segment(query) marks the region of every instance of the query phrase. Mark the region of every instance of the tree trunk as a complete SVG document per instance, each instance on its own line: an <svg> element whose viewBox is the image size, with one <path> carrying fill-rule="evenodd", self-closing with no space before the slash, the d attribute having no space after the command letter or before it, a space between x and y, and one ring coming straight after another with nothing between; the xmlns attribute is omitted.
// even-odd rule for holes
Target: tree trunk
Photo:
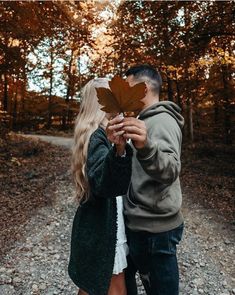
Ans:
<svg viewBox="0 0 235 295"><path fill-rule="evenodd" d="M81 94L82 83L81 68L81 47L79 44L79 61L78 65L79 79L79 90Z"/></svg>
<svg viewBox="0 0 235 295"><path fill-rule="evenodd" d="M182 100L180 90L178 79L177 74L176 72L176 81L175 79L176 86L176 90L177 94L176 92L177 103L178 105L181 109L181 113L183 116L184 110ZM185 135L185 127L184 129L183 127L182 132L183 138Z"/></svg>
<svg viewBox="0 0 235 295"><path fill-rule="evenodd" d="M168 55L169 50L171 47L171 45L169 39L169 19L166 17L164 17L164 9L168 10L168 3L166 2L165 6L161 8L161 12L163 17L163 38L166 55ZM172 82L169 75L168 70L169 69L166 69L167 87L168 100L170 101L174 101L172 85ZM164 63L169 64L167 65L171 64L171 61L164 61ZM164 56L162 56L162 60L164 60L167 58ZM170 54L169 55L170 57Z"/></svg>
<svg viewBox="0 0 235 295"><path fill-rule="evenodd" d="M188 133L189 139L192 143L194 141L194 137L193 120L193 108L192 99L190 98L189 97L187 101L188 115L188 121L187 119L188 127Z"/></svg>
<svg viewBox="0 0 235 295"><path fill-rule="evenodd" d="M172 81L168 75L168 72L167 74L167 85L168 99L170 101L174 101L173 92L172 85Z"/></svg>
<svg viewBox="0 0 235 295"><path fill-rule="evenodd" d="M52 100L53 84L53 67L54 57L52 48L52 44L51 44L50 61L50 71L49 69L50 77L50 86L49 90L48 105L48 115L47 124L47 128L50 129L52 122Z"/></svg>
<svg viewBox="0 0 235 295"><path fill-rule="evenodd" d="M176 90L177 94L176 92L177 102L178 106L181 108L181 112L183 112L183 106L181 97L179 85L178 80L176 75L176 81L175 79L176 86Z"/></svg>
<svg viewBox="0 0 235 295"><path fill-rule="evenodd" d="M71 97L72 89L72 67L74 55L74 49L72 49L69 63L68 74L68 81L66 95L65 102L66 100L66 105L67 105L66 109L63 114L62 121L62 128L65 129L66 129L66 126L69 120L69 98Z"/></svg>
<svg viewBox="0 0 235 295"><path fill-rule="evenodd" d="M186 55L184 59L185 73L185 79L187 83L186 85L187 85L186 89L188 89L187 94L189 97L187 99L187 114L188 112L187 121L188 133L188 137L191 143L192 143L194 139L193 118L193 110L192 97L189 96L190 95L189 86L190 79L189 76L188 68L189 60L188 62ZM185 26L188 28L190 28L191 24L190 14L189 10L187 6L188 5L186 1L184 4L184 16Z"/></svg>
<svg viewBox="0 0 235 295"><path fill-rule="evenodd" d="M26 65L25 63L23 69L22 73L23 83L21 90L21 99L19 111L18 122L20 121L22 123L17 127L22 128L25 124L26 117L25 110L25 100L26 94L27 76L26 69Z"/></svg>
<svg viewBox="0 0 235 295"><path fill-rule="evenodd" d="M214 100L214 124L217 125L219 118L219 109L218 100L216 97Z"/></svg>
<svg viewBox="0 0 235 295"><path fill-rule="evenodd" d="M17 104L18 90L19 74L17 75L16 84L16 89L13 101L12 117L12 129L15 130L16 130L17 124Z"/></svg>
<svg viewBox="0 0 235 295"><path fill-rule="evenodd" d="M6 72L4 75L4 86L3 101L3 110L7 112L8 110L8 78Z"/></svg>
<svg viewBox="0 0 235 295"><path fill-rule="evenodd" d="M229 93L228 76L227 65L222 65L222 77L224 89L224 122L225 136L225 140L226 144L232 144L231 124L230 103Z"/></svg>

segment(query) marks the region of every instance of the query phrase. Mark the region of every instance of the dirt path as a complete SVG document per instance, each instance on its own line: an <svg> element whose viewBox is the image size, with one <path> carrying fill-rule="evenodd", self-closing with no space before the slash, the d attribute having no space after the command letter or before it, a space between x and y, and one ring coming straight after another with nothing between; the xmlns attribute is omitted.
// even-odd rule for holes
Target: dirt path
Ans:
<svg viewBox="0 0 235 295"><path fill-rule="evenodd" d="M61 137L57 136L41 135L35 135L25 134L21 136L23 136L27 138L37 138L43 141L47 142L64 147L70 148L72 145L73 139L71 138Z"/></svg>
<svg viewBox="0 0 235 295"><path fill-rule="evenodd" d="M53 203L38 210L36 215L29 219L24 229L24 233L16 243L13 249L8 252L0 267L1 280L0 295L52 295L56 294L67 295L77 295L77 289L67 275L67 268L72 220L76 209L76 203L74 199L74 191L70 179L69 170L65 175L58 177L53 185L54 192ZM179 264L181 276L180 287L180 295L195 295L199 294L218 295L230 295L235 294L234 245L234 226L225 222L223 218L217 214L216 210L208 210L190 201L190 191L187 187L183 188L184 198L183 211L185 218L185 232L183 240L179 248ZM42 139L68 148L72 143L66 138L56 138L47 136ZM145 294L141 286L139 286L139 294Z"/></svg>

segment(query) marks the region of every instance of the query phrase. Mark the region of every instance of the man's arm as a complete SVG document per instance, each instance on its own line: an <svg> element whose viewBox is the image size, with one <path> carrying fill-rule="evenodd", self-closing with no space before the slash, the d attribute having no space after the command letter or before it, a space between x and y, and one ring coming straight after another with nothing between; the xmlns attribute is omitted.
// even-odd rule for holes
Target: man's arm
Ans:
<svg viewBox="0 0 235 295"><path fill-rule="evenodd" d="M181 131L177 123L174 118L167 114L163 113L158 115L154 125L148 133L147 140L144 147L140 149L137 149L137 158L145 172L152 177L158 181L165 184L169 184L173 182L178 178L181 168L180 154L181 152L181 142L182 138ZM163 118L167 116L167 120Z"/></svg>
<svg viewBox="0 0 235 295"><path fill-rule="evenodd" d="M181 167L180 157L181 143L181 131L175 119L168 114L163 113L156 116L153 126L148 131L144 121L133 118L125 118L123 122L123 130L125 130L124 138L131 139L137 151L137 158L145 172L159 182L168 184L174 182L179 175ZM113 124L111 128L115 129L115 124Z"/></svg>

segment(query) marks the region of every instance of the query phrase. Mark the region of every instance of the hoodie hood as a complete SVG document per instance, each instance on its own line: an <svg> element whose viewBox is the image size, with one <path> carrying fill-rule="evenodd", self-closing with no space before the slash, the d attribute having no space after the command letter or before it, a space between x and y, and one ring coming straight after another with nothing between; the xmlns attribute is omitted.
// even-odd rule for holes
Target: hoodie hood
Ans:
<svg viewBox="0 0 235 295"><path fill-rule="evenodd" d="M181 110L181 109L178 105L171 101L160 101L143 110L139 113L139 119L143 119L142 120L160 113L167 113L173 117L177 122L180 128L182 129L184 125L184 119L182 115L180 114Z"/></svg>

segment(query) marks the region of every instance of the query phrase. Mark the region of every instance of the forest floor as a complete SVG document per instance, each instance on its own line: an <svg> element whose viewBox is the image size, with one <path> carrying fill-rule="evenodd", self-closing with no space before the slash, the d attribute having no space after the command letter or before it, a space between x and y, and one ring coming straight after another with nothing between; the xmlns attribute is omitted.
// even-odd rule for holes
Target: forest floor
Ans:
<svg viewBox="0 0 235 295"><path fill-rule="evenodd" d="M1 259L0 270L1 279L0 284L0 295L51 295L55 294L68 295L77 295L77 288L68 277L67 270L72 222L77 206L74 196L74 189L71 181L70 168L70 152L68 148L72 143L66 138L43 137L53 144L40 141L36 138L26 138L11 133L6 141L0 141L0 174L1 236L0 255ZM193 147L184 146L182 154L182 171L181 176L183 195L183 213L185 217L185 230L182 242L178 248L178 255L180 271L180 295L195 295L199 294L218 295L228 295L235 294L235 280L234 257L235 248L234 193L234 151L234 147L229 147L204 143ZM139 281L139 294L145 294Z"/></svg>

